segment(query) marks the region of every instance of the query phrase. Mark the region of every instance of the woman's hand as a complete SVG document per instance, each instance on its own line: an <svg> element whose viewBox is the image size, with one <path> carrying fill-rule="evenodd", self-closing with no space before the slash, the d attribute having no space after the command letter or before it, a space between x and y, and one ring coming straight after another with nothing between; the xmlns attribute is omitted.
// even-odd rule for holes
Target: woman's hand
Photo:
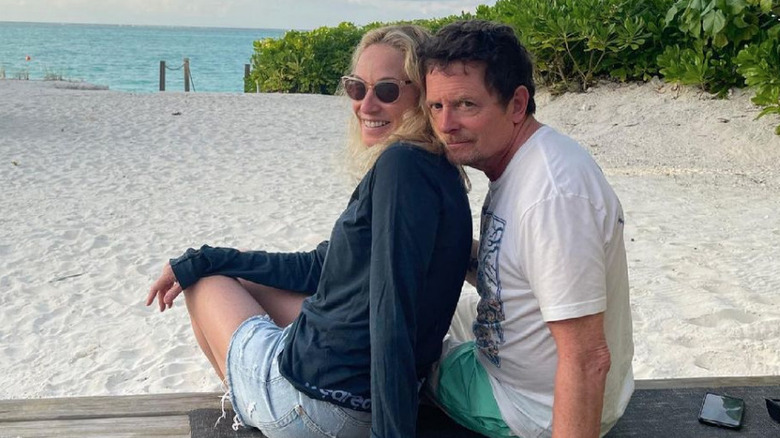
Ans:
<svg viewBox="0 0 780 438"><path fill-rule="evenodd" d="M146 300L146 305L148 306L152 304L156 295L159 306L161 312L167 308L171 308L174 300L182 291L182 289L176 279L169 262L167 262L163 268L161 276L155 281L151 287Z"/></svg>

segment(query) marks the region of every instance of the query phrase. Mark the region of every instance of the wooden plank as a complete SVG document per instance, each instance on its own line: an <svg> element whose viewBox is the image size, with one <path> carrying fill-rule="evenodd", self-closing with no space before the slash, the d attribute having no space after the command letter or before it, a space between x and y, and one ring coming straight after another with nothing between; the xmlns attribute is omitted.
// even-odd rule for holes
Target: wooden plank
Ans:
<svg viewBox="0 0 780 438"><path fill-rule="evenodd" d="M146 417L180 415L186 415L189 411L200 408L220 408L220 393L183 393L179 394L163 394L143 395L54 398L15 400L0 400L0 422L83 419L139 417ZM226 401L226 408L231 405Z"/></svg>
<svg viewBox="0 0 780 438"><path fill-rule="evenodd" d="M692 378L640 380L635 381L635 389L662 389L685 388L723 387L746 386L780 386L780 376L756 376L730 377L714 377Z"/></svg>
<svg viewBox="0 0 780 438"><path fill-rule="evenodd" d="M126 434L142 430L145 436L168 433L162 425L172 417L188 425L188 412L197 409L206 408L219 409L221 393L175 393L164 394L34 399L0 401L0 438L23 436L51 436L52 431L63 427L67 430L74 429L74 436L101 436L97 431L94 435L83 435L93 430L100 430L101 424L128 424L127 430L120 429L106 435L107 429L102 429L103 436L138 436ZM750 386L780 386L780 376L755 376L751 377L718 377L670 379L636 380L636 389L653 389ZM157 428L153 430L139 429L139 419Z"/></svg>
<svg viewBox="0 0 780 438"><path fill-rule="evenodd" d="M123 418L83 419L69 420L33 421L12 422L0 423L0 438L49 438L53 437L64 438L122 438L141 437L190 438L189 418L185 415L179 416L166 416Z"/></svg>

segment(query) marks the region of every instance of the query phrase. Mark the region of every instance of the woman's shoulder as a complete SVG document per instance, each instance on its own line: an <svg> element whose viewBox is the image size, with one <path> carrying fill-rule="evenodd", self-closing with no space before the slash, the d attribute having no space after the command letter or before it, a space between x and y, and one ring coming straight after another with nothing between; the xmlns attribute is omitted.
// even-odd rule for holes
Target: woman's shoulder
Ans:
<svg viewBox="0 0 780 438"><path fill-rule="evenodd" d="M418 163L441 164L443 156L428 150L422 146L407 142L399 141L391 144L381 153L377 161L377 165L391 162Z"/></svg>
<svg viewBox="0 0 780 438"><path fill-rule="evenodd" d="M408 142L396 142L387 147L379 156L370 173L370 179L384 182L393 181L397 184L404 184L437 187L456 185L462 185L461 177L457 168L451 164L443 153L439 154L429 151L422 147Z"/></svg>

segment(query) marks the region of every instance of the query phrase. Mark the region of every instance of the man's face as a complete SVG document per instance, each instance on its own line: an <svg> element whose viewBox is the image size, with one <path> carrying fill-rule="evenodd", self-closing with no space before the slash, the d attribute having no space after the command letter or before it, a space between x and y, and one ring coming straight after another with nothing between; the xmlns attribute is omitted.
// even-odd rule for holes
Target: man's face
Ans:
<svg viewBox="0 0 780 438"><path fill-rule="evenodd" d="M426 102L431 114L432 124L436 132L446 144L447 156L454 163L472 166L485 172L491 180L499 176L511 156L510 152L515 134L515 124L512 101L507 106L500 104L498 95L489 91L485 84L485 76L486 66L482 63L471 62L467 63L456 62L443 69L437 67L426 73Z"/></svg>

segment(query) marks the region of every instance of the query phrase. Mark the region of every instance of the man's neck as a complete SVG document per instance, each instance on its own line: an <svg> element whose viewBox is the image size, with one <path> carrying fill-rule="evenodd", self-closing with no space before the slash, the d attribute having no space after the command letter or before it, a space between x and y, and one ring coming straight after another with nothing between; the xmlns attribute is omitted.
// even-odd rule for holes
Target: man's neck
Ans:
<svg viewBox="0 0 780 438"><path fill-rule="evenodd" d="M533 115L529 115L517 126L511 142L511 146L507 148L505 152L502 156L499 164L494 170L484 172L491 182L500 178L506 168L516 153L535 132L544 125L535 119Z"/></svg>

